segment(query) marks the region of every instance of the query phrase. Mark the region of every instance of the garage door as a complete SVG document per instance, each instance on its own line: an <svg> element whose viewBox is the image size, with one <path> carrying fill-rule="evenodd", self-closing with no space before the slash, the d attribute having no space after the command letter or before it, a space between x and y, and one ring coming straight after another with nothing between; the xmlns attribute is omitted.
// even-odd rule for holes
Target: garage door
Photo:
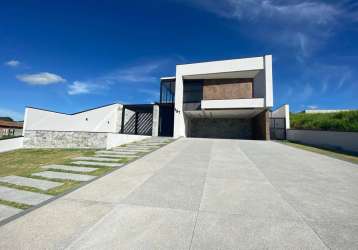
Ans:
<svg viewBox="0 0 358 250"><path fill-rule="evenodd" d="M252 139L252 126L251 119L219 118L194 118L189 121L189 126L188 137L211 138L216 138L239 139Z"/></svg>

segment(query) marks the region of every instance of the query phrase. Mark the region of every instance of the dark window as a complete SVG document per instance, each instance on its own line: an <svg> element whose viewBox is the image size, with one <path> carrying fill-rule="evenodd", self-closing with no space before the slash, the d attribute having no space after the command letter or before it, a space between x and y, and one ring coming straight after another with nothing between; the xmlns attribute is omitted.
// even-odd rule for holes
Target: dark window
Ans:
<svg viewBox="0 0 358 250"><path fill-rule="evenodd" d="M171 79L169 80L165 80L161 81L160 98L160 103L174 103L175 93L175 79Z"/></svg>
<svg viewBox="0 0 358 250"><path fill-rule="evenodd" d="M201 80L185 80L184 83L184 89L183 102L186 103L190 103L201 102L203 95L203 81Z"/></svg>

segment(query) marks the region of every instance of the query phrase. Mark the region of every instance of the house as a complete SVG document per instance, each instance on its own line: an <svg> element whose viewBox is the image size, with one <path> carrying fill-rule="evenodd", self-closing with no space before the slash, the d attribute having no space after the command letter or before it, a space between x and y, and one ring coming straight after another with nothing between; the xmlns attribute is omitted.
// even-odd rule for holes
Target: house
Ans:
<svg viewBox="0 0 358 250"><path fill-rule="evenodd" d="M22 134L23 123L21 122L14 121L14 120L8 117L0 117L0 137L7 136L21 136Z"/></svg>
<svg viewBox="0 0 358 250"><path fill-rule="evenodd" d="M24 144L30 146L43 145L54 146L55 141L59 146L70 145L76 147L85 141L87 147L101 147L113 139L107 139L121 135L164 136L176 137L197 137L270 140L270 117L269 113L273 105L272 55L239 59L177 65L175 76L160 78L160 100L153 104L113 104L72 114L61 113L29 107L25 110L24 139ZM285 114L289 112L278 112Z"/></svg>
<svg viewBox="0 0 358 250"><path fill-rule="evenodd" d="M255 139L261 139L266 140L270 138L269 127L269 118L268 111L273 105L272 66L272 58L270 54L265 56L249 58L179 65L176 68L176 76L169 78L162 78L162 84L167 85L175 82L174 105L175 112L174 119L174 137L203 137L226 138Z"/></svg>

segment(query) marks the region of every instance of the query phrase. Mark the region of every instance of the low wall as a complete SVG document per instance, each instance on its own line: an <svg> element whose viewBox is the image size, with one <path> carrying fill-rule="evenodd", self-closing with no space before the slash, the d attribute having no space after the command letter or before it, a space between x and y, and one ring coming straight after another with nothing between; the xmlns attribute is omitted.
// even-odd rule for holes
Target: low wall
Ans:
<svg viewBox="0 0 358 250"><path fill-rule="evenodd" d="M134 135L111 133L92 132L72 131L58 131L36 130L26 130L23 139L23 144L24 148L98 148L96 149L104 148L108 149L114 147L124 144L149 138L151 136Z"/></svg>
<svg viewBox="0 0 358 250"><path fill-rule="evenodd" d="M19 137L17 138L16 138L0 140L0 152L4 152L13 150L18 149L23 147L23 137Z"/></svg>
<svg viewBox="0 0 358 250"><path fill-rule="evenodd" d="M121 134L110 133L108 134L107 143L107 149L109 149L118 146L128 143L145 139L152 137L150 136L137 135Z"/></svg>
<svg viewBox="0 0 358 250"><path fill-rule="evenodd" d="M304 130L288 129L287 132L287 140L295 142L322 147L324 148L337 149L350 152L358 153L358 132L346 132L330 131L308 130Z"/></svg>
<svg viewBox="0 0 358 250"><path fill-rule="evenodd" d="M72 131L57 131L35 130L26 130L24 134L24 143L23 141L24 148L106 148L107 142L107 133L92 132Z"/></svg>

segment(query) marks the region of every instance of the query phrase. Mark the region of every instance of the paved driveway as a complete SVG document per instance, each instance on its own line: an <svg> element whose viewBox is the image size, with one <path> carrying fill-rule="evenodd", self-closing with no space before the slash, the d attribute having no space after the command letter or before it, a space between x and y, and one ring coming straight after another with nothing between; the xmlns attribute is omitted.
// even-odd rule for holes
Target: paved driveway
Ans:
<svg viewBox="0 0 358 250"><path fill-rule="evenodd" d="M202 139L181 139L69 194L0 227L0 249L76 249L81 248L98 249L290 249L358 248L358 166L273 142Z"/></svg>

